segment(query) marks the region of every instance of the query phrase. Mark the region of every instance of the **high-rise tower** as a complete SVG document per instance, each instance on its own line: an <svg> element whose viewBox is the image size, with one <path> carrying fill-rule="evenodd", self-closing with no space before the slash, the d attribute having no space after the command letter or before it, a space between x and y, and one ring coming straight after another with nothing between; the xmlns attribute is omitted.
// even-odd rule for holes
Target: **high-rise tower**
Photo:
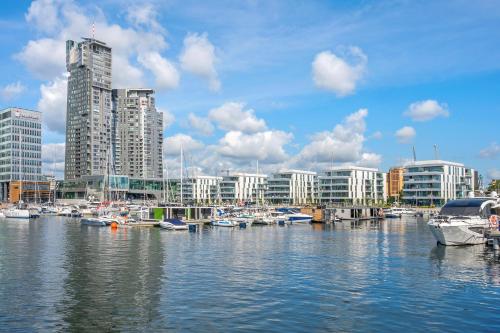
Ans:
<svg viewBox="0 0 500 333"><path fill-rule="evenodd" d="M79 178L86 175L105 175L112 162L111 158L112 98L111 86L112 82L112 76L111 72L112 58L111 48L102 42L91 38L85 38L80 43L70 40L66 41L66 66L69 73L68 83L66 131L65 178L67 180Z"/></svg>
<svg viewBox="0 0 500 333"><path fill-rule="evenodd" d="M163 172L162 168L163 122L163 114L157 111L155 105L154 90L150 89L113 89L113 111L115 119L113 140L115 167L116 174L126 175L130 177L141 178L162 178Z"/></svg>

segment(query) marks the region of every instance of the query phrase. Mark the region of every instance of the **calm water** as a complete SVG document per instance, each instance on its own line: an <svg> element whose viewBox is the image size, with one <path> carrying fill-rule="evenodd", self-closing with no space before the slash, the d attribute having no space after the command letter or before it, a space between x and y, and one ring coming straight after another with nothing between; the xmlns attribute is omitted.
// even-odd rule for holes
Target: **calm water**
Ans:
<svg viewBox="0 0 500 333"><path fill-rule="evenodd" d="M424 221L399 220L338 226L306 225L259 227L243 229L205 228L195 233L133 228L113 230L108 228L82 227L77 220L53 217L30 222L0 220L0 331L16 332L47 331L75 332L164 331L274 331L278 332L367 331L500 331L500 263L497 256L482 246L455 248L437 247Z"/></svg>

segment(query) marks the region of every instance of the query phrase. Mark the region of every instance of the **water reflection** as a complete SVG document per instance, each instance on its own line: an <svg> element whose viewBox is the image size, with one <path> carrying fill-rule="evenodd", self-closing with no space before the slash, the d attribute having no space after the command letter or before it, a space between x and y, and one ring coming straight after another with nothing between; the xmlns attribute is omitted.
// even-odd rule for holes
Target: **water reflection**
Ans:
<svg viewBox="0 0 500 333"><path fill-rule="evenodd" d="M69 231L67 235L65 269L69 272L64 284L65 296L64 300L59 306L59 311L64 314L65 326L62 330L79 331L85 330L102 331L142 330L160 315L158 310L159 298L158 290L161 288L162 268L165 259L159 235L149 229L141 230L118 229L102 228L79 226L80 232Z"/></svg>
<svg viewBox="0 0 500 333"><path fill-rule="evenodd" d="M60 218L52 218L24 224L0 221L0 294L8 296L0 298L0 330L11 331L163 331L167 330L186 331L389 331L400 330L451 331L500 331L495 308L491 306L500 296L498 255L484 247L436 247L425 221L420 219L350 222L332 225L306 225L251 227L245 229L205 227L194 233L135 228L112 230L108 228L83 227L76 221Z"/></svg>

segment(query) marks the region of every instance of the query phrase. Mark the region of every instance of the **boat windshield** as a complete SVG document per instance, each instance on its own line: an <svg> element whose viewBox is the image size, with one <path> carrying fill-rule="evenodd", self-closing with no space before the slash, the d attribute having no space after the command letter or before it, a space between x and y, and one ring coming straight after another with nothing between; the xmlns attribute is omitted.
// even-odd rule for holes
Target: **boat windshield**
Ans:
<svg viewBox="0 0 500 333"><path fill-rule="evenodd" d="M454 200L447 203L441 210L440 215L453 216L480 216L480 211L481 205L488 200L474 199L463 199L461 200Z"/></svg>

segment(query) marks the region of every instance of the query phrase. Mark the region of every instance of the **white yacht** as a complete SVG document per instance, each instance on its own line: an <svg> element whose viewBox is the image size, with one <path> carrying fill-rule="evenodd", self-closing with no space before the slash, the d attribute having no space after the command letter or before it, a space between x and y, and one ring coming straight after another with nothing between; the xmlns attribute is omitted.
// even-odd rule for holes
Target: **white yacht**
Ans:
<svg viewBox="0 0 500 333"><path fill-rule="evenodd" d="M14 208L4 209L3 213L6 218L26 219L29 219L30 217L30 211L27 209Z"/></svg>
<svg viewBox="0 0 500 333"><path fill-rule="evenodd" d="M184 222L182 220L176 219L167 219L164 221L159 222L159 224L160 228L168 230L188 230L188 225Z"/></svg>
<svg viewBox="0 0 500 333"><path fill-rule="evenodd" d="M493 227L489 220L494 220L498 221L498 216L495 215L500 206L498 198L469 198L449 201L441 210L438 216L433 217L428 223L429 228L439 244L446 245L467 245L482 244L486 242L485 232Z"/></svg>
<svg viewBox="0 0 500 333"><path fill-rule="evenodd" d="M417 213L414 209L408 208L394 207L390 207L392 208L384 209L384 216L387 218L400 218L404 216L416 216Z"/></svg>

